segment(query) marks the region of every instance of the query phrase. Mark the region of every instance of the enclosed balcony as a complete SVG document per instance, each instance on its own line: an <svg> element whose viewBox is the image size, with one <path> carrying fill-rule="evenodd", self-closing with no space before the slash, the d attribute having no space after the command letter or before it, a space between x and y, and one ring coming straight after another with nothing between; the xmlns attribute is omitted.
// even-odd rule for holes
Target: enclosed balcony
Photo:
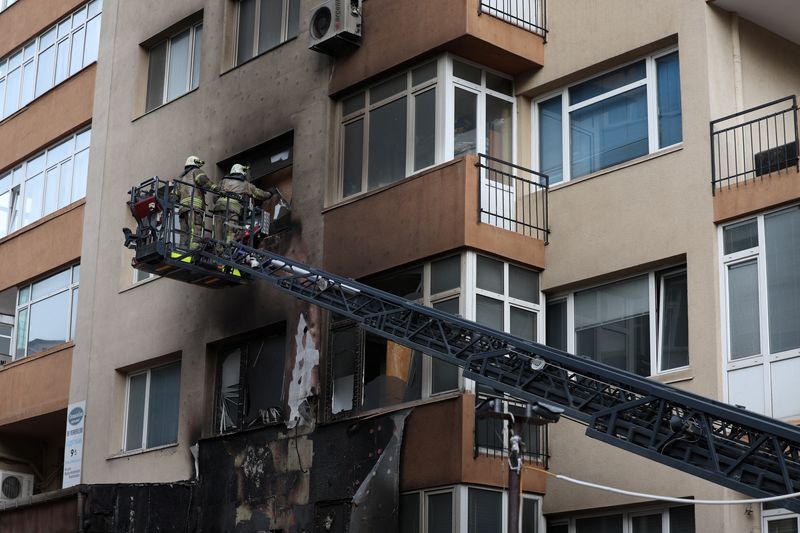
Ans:
<svg viewBox="0 0 800 533"><path fill-rule="evenodd" d="M789 96L714 120L710 124L712 186L715 222L724 221L792 201L800 198L800 182L798 152L799 146L796 96Z"/></svg>
<svg viewBox="0 0 800 533"><path fill-rule="evenodd" d="M363 3L364 26L361 46L352 54L338 58L330 86L330 94L335 94L384 72L438 52L447 51L507 74L517 74L543 65L544 45L547 32L545 0L407 0L400 2L389 0L371 0Z"/></svg>
<svg viewBox="0 0 800 533"><path fill-rule="evenodd" d="M450 161L327 209L324 213L325 238L324 259L326 269L354 278L358 278L457 249L469 248L499 256L521 264L544 269L544 249L549 233L547 219L547 178L532 171L482 155L466 155Z"/></svg>

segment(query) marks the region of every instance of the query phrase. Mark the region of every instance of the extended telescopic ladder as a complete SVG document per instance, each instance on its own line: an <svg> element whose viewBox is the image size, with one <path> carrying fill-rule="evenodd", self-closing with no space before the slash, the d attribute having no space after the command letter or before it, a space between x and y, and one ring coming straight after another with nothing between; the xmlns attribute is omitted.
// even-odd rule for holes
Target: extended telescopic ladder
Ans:
<svg viewBox="0 0 800 533"><path fill-rule="evenodd" d="M303 264L265 250L251 248L239 242L217 243L211 239L206 246L192 252L193 264L213 265L217 272L234 273L245 281L263 280L279 290L359 323L365 330L462 368L467 378L530 404L554 405L562 409L565 416L587 426L587 435L628 451L757 498L800 492L800 429L765 416L686 392L611 366L522 339ZM152 224L142 233L140 218L134 213L140 226L129 241L130 247L147 252L150 268L155 264L152 248L163 251L160 261L175 269L198 268L172 258L175 248L168 222L155 233ZM174 212L176 206L168 193L156 195L164 212ZM800 513L800 498L781 501L780 506ZM131 200L144 197L136 188L131 193Z"/></svg>

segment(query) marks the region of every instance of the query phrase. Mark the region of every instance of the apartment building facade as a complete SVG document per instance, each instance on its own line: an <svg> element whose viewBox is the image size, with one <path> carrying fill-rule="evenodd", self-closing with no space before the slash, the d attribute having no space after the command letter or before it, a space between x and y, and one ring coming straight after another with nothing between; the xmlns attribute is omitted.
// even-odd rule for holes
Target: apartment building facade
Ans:
<svg viewBox="0 0 800 533"><path fill-rule="evenodd" d="M80 280L80 256L91 134L92 109L103 0L71 0L52 2L8 1L0 3L0 196L0 388L3 392L0 402L0 467L2 479L1 507L9 507L43 493L59 492L64 486L63 469L70 382ZM20 514L4 510L0 523L4 529L19 524Z"/></svg>
<svg viewBox="0 0 800 533"><path fill-rule="evenodd" d="M501 420L484 416L485 401L498 395L463 378L456 368L363 331L348 321L255 284L214 291L133 270L119 230L134 223L125 204L128 188L151 176L177 178L188 155L200 156L214 182L236 163L249 164L255 185L278 188L291 206L292 228L269 245L279 253L367 283L408 299L700 394L790 421L800 414L794 386L798 356L798 203L796 101L798 36L787 22L800 17L775 1L754 12L737 0L657 2L502 2L493 0L367 1L347 5L363 23L360 46L332 56L309 50L317 3L298 0L199 0L116 2L105 1L97 67L80 269L83 273L68 402L87 402L80 482L90 487L82 526L89 530L123 529L136 532L166 522L201 531L507 531L507 428ZM583 426L563 419L550 427L527 425L521 530L567 532L797 531L798 516L757 506L695 506L619 496L550 479L543 470L634 491L698 499L739 499L742 495L586 438ZM504 411L519 414L525 407L499 395Z"/></svg>

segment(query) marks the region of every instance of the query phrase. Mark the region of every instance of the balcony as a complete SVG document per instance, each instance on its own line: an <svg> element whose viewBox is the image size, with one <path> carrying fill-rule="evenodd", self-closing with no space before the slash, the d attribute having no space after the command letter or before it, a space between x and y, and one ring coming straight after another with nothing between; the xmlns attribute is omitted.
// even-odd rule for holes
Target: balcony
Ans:
<svg viewBox="0 0 800 533"><path fill-rule="evenodd" d="M468 248L487 252L523 264L543 269L545 244L549 233L547 221L547 178L526 169L485 156L467 155L327 209L324 213L324 267L345 276L358 278L454 250Z"/></svg>
<svg viewBox="0 0 800 533"><path fill-rule="evenodd" d="M371 0L363 3L364 30L360 48L350 55L338 58L329 89L332 95L384 72L437 52L448 51L510 75L543 66L544 46L546 33L545 0L405 0L401 2L393 0Z"/></svg>
<svg viewBox="0 0 800 533"><path fill-rule="evenodd" d="M712 182L712 193L714 197L714 217L716 222L728 220L800 198L800 185L798 151L799 146L796 96L790 96L715 120L710 123Z"/></svg>
<svg viewBox="0 0 800 533"><path fill-rule="evenodd" d="M484 456L494 458L500 458L507 457L508 443L508 421L490 416L479 416L476 409L474 448L474 458ZM521 434L523 444L522 459L524 463L542 468L548 468L549 464L548 433L547 426L526 422L521 425L522 429ZM484 405L491 400L499 400L501 408L499 412L511 414L518 419L526 416L526 405L522 402L481 393L477 397L478 406Z"/></svg>

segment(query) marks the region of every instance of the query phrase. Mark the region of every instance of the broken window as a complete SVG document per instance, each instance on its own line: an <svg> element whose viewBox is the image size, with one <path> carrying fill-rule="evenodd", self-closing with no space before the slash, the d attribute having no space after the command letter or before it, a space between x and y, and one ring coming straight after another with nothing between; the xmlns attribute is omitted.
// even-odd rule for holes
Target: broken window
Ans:
<svg viewBox="0 0 800 533"><path fill-rule="evenodd" d="M256 336L240 341L225 344L218 352L217 382L214 433L222 433L255 427L283 420L283 402L285 351L285 327L281 327L280 332L276 331Z"/></svg>

